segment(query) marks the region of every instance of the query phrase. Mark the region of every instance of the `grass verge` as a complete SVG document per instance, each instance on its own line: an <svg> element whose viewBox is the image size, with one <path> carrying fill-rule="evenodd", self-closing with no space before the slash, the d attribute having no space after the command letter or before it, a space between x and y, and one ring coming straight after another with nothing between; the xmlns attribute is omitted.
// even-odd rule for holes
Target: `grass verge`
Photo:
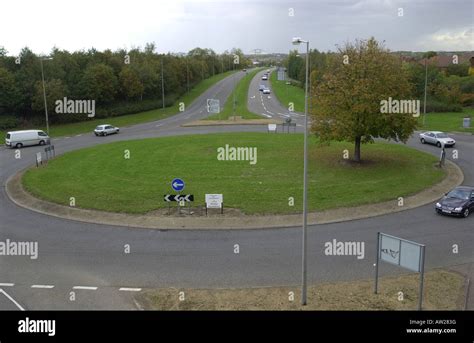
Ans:
<svg viewBox="0 0 474 343"><path fill-rule="evenodd" d="M469 132L474 133L474 109L464 108L462 112L426 113L425 123L423 126L423 114L419 118L419 129L425 131L435 131L458 132ZM463 118L468 115L471 115L471 128L463 128Z"/></svg>
<svg viewBox="0 0 474 343"><path fill-rule="evenodd" d="M229 96L222 110L219 114L215 114L204 119L207 120L226 120L235 114L235 116L240 116L244 119L261 119L262 117L249 111L247 107L248 97L248 92L251 81L258 72L262 70L262 68L258 68L247 73L236 85L233 91ZM235 112L233 107L234 95L235 97Z"/></svg>
<svg viewBox="0 0 474 343"><path fill-rule="evenodd" d="M226 77L235 72L230 71L225 73L215 75L200 82L187 93L178 99L173 106L138 113L114 117L89 120L82 122L54 125L50 126L50 137L70 136L93 131L96 126L101 124L106 123L119 127L123 127L163 119L176 114L179 112L179 103L183 102L187 108L193 101L209 88ZM0 131L0 137L5 137L6 132L22 129L41 129L46 130L46 128L31 127L27 128L19 128Z"/></svg>
<svg viewBox="0 0 474 343"><path fill-rule="evenodd" d="M236 289L167 289L149 290L135 298L146 310L416 310L418 306L418 298L419 276L415 274L407 275L385 277L379 278L379 294L373 294L374 280L324 283L308 287L308 302L306 306L300 306L300 289L296 287L279 287ZM464 279L460 274L444 270L435 270L425 273L423 309L428 310L462 310L462 302L464 295ZM180 301L180 292L184 292L184 301ZM403 292L403 300L399 300L399 292ZM295 295L292 299L290 291Z"/></svg>
<svg viewBox="0 0 474 343"><path fill-rule="evenodd" d="M279 102L286 108L288 108L291 101L294 105L294 111L304 113L304 89L300 87L293 85L287 85L285 81L281 81L277 80L277 72L273 71L270 76L270 81L272 89Z"/></svg>
<svg viewBox="0 0 474 343"><path fill-rule="evenodd" d="M185 194L194 194L196 205L202 205L205 193L223 193L225 207L238 208L246 214L283 213L298 213L302 207L303 134L230 133L220 134L192 135L117 142L70 152L49 162L47 167L27 170L22 181L26 189L35 196L68 206L70 197L75 197L77 207L116 212L143 213L167 206L162 195L173 193L169 182L176 177L184 178L186 185ZM312 136L309 143L309 210L316 210L353 206L395 199L418 192L442 180L445 172L434 167L437 157L401 145L382 143L367 144L362 147L362 156L364 163L356 165L342 159L344 149L352 150L352 143L335 142L328 146L319 146ZM248 161L218 161L216 149L227 146L234 147L257 147L256 163L252 164ZM124 159L124 150L130 150L130 159ZM289 197L294 197L294 206L289 206Z"/></svg>

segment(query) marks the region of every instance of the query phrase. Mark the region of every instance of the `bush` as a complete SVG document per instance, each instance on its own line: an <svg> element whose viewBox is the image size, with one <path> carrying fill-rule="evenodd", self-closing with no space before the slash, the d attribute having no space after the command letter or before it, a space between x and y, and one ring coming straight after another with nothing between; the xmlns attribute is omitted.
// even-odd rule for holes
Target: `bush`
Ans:
<svg viewBox="0 0 474 343"><path fill-rule="evenodd" d="M0 130L2 130L11 129L16 127L19 126L20 122L19 118L16 117L11 115L3 115L1 116L0 117Z"/></svg>
<svg viewBox="0 0 474 343"><path fill-rule="evenodd" d="M462 112L462 106L459 104L451 104L442 102L435 100L427 100L426 107L426 112Z"/></svg>

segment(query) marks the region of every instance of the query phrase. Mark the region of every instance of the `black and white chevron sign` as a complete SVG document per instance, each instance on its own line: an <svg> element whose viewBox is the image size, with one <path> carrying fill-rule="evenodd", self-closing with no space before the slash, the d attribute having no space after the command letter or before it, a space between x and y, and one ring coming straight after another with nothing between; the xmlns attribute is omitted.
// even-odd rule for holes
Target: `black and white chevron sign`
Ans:
<svg viewBox="0 0 474 343"><path fill-rule="evenodd" d="M164 201L169 202L173 202L173 201L177 202L184 201L189 202L193 202L194 200L194 195L190 194L186 195L178 195L166 194L168 195L164 195Z"/></svg>

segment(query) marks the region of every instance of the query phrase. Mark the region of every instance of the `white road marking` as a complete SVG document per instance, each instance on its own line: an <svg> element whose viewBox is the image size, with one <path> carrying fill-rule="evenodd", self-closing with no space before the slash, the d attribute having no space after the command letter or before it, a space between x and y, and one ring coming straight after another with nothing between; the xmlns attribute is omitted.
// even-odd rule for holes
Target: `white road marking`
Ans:
<svg viewBox="0 0 474 343"><path fill-rule="evenodd" d="M86 290L97 290L98 287L84 286L73 286L73 289Z"/></svg>
<svg viewBox="0 0 474 343"><path fill-rule="evenodd" d="M31 288L47 289L51 289L54 288L54 285L32 285Z"/></svg>
<svg viewBox="0 0 474 343"><path fill-rule="evenodd" d="M163 125L164 124L157 124L156 127L159 127Z"/></svg>
<svg viewBox="0 0 474 343"><path fill-rule="evenodd" d="M0 293L3 293L9 300L15 304L19 310L24 311L26 310L16 301L7 293L2 289L0 287Z"/></svg>
<svg viewBox="0 0 474 343"><path fill-rule="evenodd" d="M16 284L13 283L0 283L0 287L12 287Z"/></svg>
<svg viewBox="0 0 474 343"><path fill-rule="evenodd" d="M72 137L64 137L64 139L68 139Z"/></svg>
<svg viewBox="0 0 474 343"><path fill-rule="evenodd" d="M274 113L272 113L272 112L267 110L267 114L268 113L272 115L274 115Z"/></svg>
<svg viewBox="0 0 474 343"><path fill-rule="evenodd" d="M82 135L83 134L80 134L76 135L76 137L81 137Z"/></svg>
<svg viewBox="0 0 474 343"><path fill-rule="evenodd" d="M118 290L120 291L126 291L135 292L139 292L143 289L139 288L131 288L123 287Z"/></svg>
<svg viewBox="0 0 474 343"><path fill-rule="evenodd" d="M272 116L264 113L261 114L269 118L272 118Z"/></svg>

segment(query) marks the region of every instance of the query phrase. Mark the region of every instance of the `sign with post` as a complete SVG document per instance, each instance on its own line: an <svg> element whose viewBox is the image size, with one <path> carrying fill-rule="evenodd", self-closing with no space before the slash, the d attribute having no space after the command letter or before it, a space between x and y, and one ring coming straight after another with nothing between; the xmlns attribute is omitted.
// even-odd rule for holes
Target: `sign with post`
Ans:
<svg viewBox="0 0 474 343"><path fill-rule="evenodd" d="M207 112L210 113L220 113L220 103L219 99L207 99Z"/></svg>
<svg viewBox="0 0 474 343"><path fill-rule="evenodd" d="M37 168L41 163L42 166L42 156L41 152L37 152L36 155L36 164Z"/></svg>
<svg viewBox="0 0 474 343"><path fill-rule="evenodd" d="M186 195L182 194L184 195L179 194L177 195L170 194L166 194L168 195L164 195L164 201L167 202L193 202L194 200L194 195L190 194Z"/></svg>
<svg viewBox="0 0 474 343"><path fill-rule="evenodd" d="M425 246L415 242L378 232L377 237L377 246L375 281L374 293L377 294L378 290L378 281L379 261L383 261L415 272L420 273L419 302L418 307L420 311L422 307L424 274Z"/></svg>
<svg viewBox="0 0 474 343"><path fill-rule="evenodd" d="M276 134L277 130L277 124L268 124L268 132L275 132Z"/></svg>
<svg viewBox="0 0 474 343"><path fill-rule="evenodd" d="M183 180L179 178L174 178L171 183L173 190L178 191L178 192L183 190L185 186L185 184Z"/></svg>
<svg viewBox="0 0 474 343"><path fill-rule="evenodd" d="M206 216L207 214L207 209L214 208L221 209L221 215L223 212L223 195L221 194L205 194L206 212Z"/></svg>

